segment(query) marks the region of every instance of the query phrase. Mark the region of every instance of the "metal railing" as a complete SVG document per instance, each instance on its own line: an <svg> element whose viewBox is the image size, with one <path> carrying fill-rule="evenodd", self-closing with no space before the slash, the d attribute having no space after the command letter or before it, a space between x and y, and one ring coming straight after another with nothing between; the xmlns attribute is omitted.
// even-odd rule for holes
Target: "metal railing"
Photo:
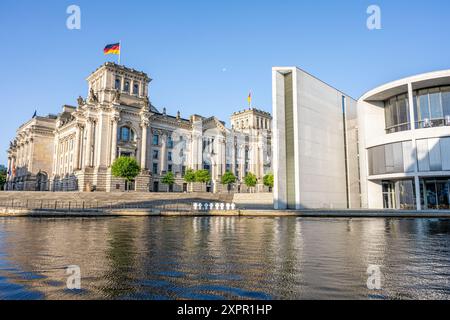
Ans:
<svg viewBox="0 0 450 320"><path fill-rule="evenodd" d="M126 209L143 209L167 211L193 211L193 201L180 200L141 202L122 202L100 201L85 201L69 200L65 201L57 200L32 200L12 199L10 200L0 200L0 208L15 209L23 209L38 210L55 211L59 210L68 211L96 211L103 210Z"/></svg>

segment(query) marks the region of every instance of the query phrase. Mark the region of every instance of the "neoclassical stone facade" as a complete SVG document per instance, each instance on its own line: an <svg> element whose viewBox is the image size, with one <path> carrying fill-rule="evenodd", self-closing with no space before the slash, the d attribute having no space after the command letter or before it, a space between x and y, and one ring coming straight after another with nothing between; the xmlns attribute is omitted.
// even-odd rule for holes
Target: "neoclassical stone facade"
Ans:
<svg viewBox="0 0 450 320"><path fill-rule="evenodd" d="M221 192L224 188L220 183L221 176L227 171L232 171L240 180L235 186L235 191L247 191L242 181L247 172L253 172L260 180L256 190L263 191L262 177L271 170L271 114L251 108L231 115L231 128L227 128L224 122L216 118L193 115L188 119L182 118L180 112L173 116L167 114L165 108L160 111L152 105L148 97L148 87L151 80L146 74L108 61L88 77L88 95L86 99L79 97L77 107L65 105L57 116L35 117L20 127L8 151L8 173L6 190L90 191L94 190L111 192L129 189L148 192L168 191L169 187L160 181L169 170L175 174L176 182L171 191L180 192L193 190L200 191ZM140 174L130 186L121 179L111 175L111 165L118 156L131 156L137 159L142 169ZM212 179L209 184L188 185L183 178L188 168L196 170L205 169L210 171Z"/></svg>

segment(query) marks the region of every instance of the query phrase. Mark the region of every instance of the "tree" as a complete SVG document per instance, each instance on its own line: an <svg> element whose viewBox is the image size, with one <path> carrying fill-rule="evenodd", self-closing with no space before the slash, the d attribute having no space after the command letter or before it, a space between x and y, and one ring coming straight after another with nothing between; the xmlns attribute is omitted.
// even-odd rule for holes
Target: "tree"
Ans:
<svg viewBox="0 0 450 320"><path fill-rule="evenodd" d="M161 181L163 184L167 184L169 187L168 191L169 189L170 191L170 186L172 186L175 182L175 180L173 172L167 172L163 177Z"/></svg>
<svg viewBox="0 0 450 320"><path fill-rule="evenodd" d="M113 164L111 170L112 175L116 177L122 178L126 180L126 184L132 181L140 174L141 169L135 158L131 157L121 156L116 159Z"/></svg>
<svg viewBox="0 0 450 320"><path fill-rule="evenodd" d="M232 172L228 171L222 176L221 181L221 182L223 185L227 185L227 189L229 193L231 188L231 184L232 184L236 182L236 178L234 174Z"/></svg>
<svg viewBox="0 0 450 320"><path fill-rule="evenodd" d="M6 184L7 172L7 168L5 166L1 165L0 166L0 190L3 190L4 185Z"/></svg>
<svg viewBox="0 0 450 320"><path fill-rule="evenodd" d="M211 179L211 177L209 171L205 169L201 170L199 170L195 172L195 181L201 183L208 183Z"/></svg>
<svg viewBox="0 0 450 320"><path fill-rule="evenodd" d="M272 189L274 184L274 177L272 173L267 173L263 178L263 184L268 187L270 192L271 192Z"/></svg>
<svg viewBox="0 0 450 320"><path fill-rule="evenodd" d="M244 181L247 186L247 187L252 188L256 186L257 182L257 178L253 173L249 173L245 176Z"/></svg>
<svg viewBox="0 0 450 320"><path fill-rule="evenodd" d="M195 171L191 169L187 169L184 176L184 181L190 184L194 183L196 180L196 178Z"/></svg>

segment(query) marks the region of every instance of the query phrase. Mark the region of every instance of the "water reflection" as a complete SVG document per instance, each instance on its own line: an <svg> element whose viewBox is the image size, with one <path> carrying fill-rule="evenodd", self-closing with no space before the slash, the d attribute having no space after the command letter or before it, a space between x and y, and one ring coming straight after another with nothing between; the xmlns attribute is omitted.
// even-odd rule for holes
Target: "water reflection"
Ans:
<svg viewBox="0 0 450 320"><path fill-rule="evenodd" d="M400 299L450 299L450 219L332 219L208 217L186 218L130 217L109 219L52 219L0 218L0 299L237 299L366 299L371 298ZM66 268L70 265L80 265L82 276L82 290L74 291L66 289ZM369 291L366 286L368 265L379 265L383 274L382 291Z"/></svg>

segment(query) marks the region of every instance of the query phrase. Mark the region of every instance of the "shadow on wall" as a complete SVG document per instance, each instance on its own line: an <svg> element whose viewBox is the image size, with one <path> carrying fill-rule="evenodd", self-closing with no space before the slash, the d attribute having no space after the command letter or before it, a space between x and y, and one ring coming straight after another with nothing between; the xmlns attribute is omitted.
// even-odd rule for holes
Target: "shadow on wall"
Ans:
<svg viewBox="0 0 450 320"><path fill-rule="evenodd" d="M16 168L16 173L15 177L7 181L5 185L5 190L12 191L48 191L50 187L50 182L48 177L48 173L44 171L40 171L36 174L31 173L26 166Z"/></svg>
<svg viewBox="0 0 450 320"><path fill-rule="evenodd" d="M51 189L51 191L78 191L78 181L77 177L73 174L68 174L61 176L57 175L52 179L51 188L48 189L44 191L48 191Z"/></svg>

